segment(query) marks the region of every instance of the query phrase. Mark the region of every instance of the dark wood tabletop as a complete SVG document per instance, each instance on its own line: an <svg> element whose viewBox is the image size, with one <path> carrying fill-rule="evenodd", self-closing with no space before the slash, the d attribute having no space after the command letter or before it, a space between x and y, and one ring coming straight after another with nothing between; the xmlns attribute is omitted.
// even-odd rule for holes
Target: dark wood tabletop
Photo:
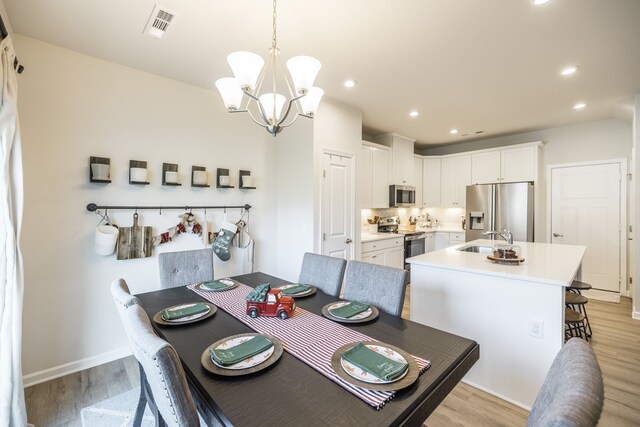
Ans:
<svg viewBox="0 0 640 427"><path fill-rule="evenodd" d="M370 323L344 325L378 340L394 345L410 353L430 360L432 365L411 387L397 392L395 397L380 410L375 409L349 392L285 351L278 362L266 370L242 377L221 377L210 373L203 368L200 361L201 354L207 346L227 336L243 333L252 332L250 328L224 311L219 309L213 316L201 322L179 326L154 325L158 334L173 345L181 359L187 376L211 410L226 424L239 426L252 425L342 425L346 426L421 425L479 358L479 345L474 341L381 312L378 318ZM203 300L184 286L136 295L150 318L161 309L177 304ZM337 299L318 290L314 296L295 300L298 306L321 316L321 307ZM290 282L262 273L252 273L233 278L252 287L268 281L274 288Z"/></svg>

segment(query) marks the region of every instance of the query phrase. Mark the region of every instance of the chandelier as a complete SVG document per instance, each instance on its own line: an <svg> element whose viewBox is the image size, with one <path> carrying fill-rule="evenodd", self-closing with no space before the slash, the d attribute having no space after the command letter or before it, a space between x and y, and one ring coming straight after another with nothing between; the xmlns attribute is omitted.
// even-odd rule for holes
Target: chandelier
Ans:
<svg viewBox="0 0 640 427"><path fill-rule="evenodd" d="M279 51L277 46L276 27L276 0L273 0L273 25L272 42L266 65L261 56L251 52L239 51L232 53L226 58L235 77L219 78L215 84L229 113L246 112L256 124L263 127L271 134L275 136L283 129L294 123L299 116L313 118L325 91L312 85L321 67L321 63L315 58L307 56L298 56L290 58L286 64L290 75L291 81L278 59ZM289 93L289 99L277 91L276 78L279 70L282 74ZM271 92L259 94L268 69L271 71ZM289 122L285 122L295 108L295 115ZM242 106L244 98L247 102Z"/></svg>

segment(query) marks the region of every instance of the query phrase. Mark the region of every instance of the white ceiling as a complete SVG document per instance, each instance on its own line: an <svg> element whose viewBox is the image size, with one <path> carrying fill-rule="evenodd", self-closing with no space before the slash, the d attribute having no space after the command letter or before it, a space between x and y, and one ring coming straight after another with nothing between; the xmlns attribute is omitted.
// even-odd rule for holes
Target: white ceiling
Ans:
<svg viewBox="0 0 640 427"><path fill-rule="evenodd" d="M423 145L468 141L481 136L451 136L449 130L456 127L462 133L483 130L481 138L613 117L618 103L640 91L640 0L552 0L543 6L533 7L529 0L281 0L278 4L278 42L284 58L304 54L316 57L324 64L316 82L328 96L363 110L364 131L371 134L393 131L416 139ZM160 4L179 14L162 40L141 34L156 0L3 0L15 32L91 55L210 89L217 78L232 75L225 59L232 50L251 50L266 57L271 35L271 2L267 0L159 0ZM579 64L580 72L569 78L558 75L562 66ZM357 87L349 90L341 85L347 77L357 80ZM589 106L578 112L571 107L580 100ZM407 115L412 108L421 112L416 119Z"/></svg>

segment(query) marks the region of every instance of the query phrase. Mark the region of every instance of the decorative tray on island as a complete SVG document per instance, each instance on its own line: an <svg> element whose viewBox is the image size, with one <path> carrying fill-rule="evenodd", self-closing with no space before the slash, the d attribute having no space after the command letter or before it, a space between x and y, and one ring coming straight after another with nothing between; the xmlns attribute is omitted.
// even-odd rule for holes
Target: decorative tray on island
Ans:
<svg viewBox="0 0 640 427"><path fill-rule="evenodd" d="M521 249L518 245L514 245L496 244L494 247L493 254L487 256L487 259L495 263L514 265L519 265L526 260L520 256Z"/></svg>

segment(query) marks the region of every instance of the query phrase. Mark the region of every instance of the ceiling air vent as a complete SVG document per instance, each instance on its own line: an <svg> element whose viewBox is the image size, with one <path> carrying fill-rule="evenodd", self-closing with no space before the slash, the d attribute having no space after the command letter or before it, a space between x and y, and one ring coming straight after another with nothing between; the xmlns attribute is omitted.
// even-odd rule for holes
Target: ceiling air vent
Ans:
<svg viewBox="0 0 640 427"><path fill-rule="evenodd" d="M156 38L162 38L167 30L175 15L175 13L160 5L156 4L151 14L144 30L144 34L147 34Z"/></svg>

